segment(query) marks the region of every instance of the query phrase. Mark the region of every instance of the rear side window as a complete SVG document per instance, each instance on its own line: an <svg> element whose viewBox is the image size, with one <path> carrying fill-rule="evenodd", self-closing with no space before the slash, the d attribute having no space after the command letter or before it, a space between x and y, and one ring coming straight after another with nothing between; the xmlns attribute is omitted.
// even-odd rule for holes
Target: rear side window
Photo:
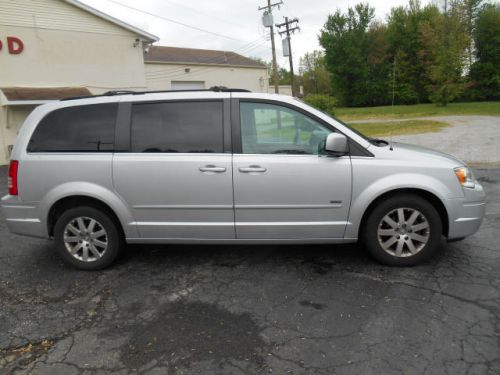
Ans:
<svg viewBox="0 0 500 375"><path fill-rule="evenodd" d="M115 126L117 107L116 103L110 104L101 104L80 106L64 108L51 112L41 120L33 134L28 146L28 152L111 152L114 148Z"/></svg>
<svg viewBox="0 0 500 375"><path fill-rule="evenodd" d="M215 101L213 102L170 102L135 104L132 108L131 135L131 146L132 152L141 153L223 153L223 102Z"/></svg>

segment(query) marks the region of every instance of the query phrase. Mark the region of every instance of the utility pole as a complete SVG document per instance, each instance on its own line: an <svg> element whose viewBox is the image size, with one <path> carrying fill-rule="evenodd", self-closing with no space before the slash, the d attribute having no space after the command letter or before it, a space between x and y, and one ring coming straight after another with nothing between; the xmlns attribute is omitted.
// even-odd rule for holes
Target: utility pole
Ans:
<svg viewBox="0 0 500 375"><path fill-rule="evenodd" d="M279 35L286 34L286 40L288 44L288 54L290 66L291 78L291 82L292 96L294 97L296 96L295 85L295 81L293 63L293 58L291 44L291 34L300 29L298 26L299 19L295 18L289 21L288 17L285 17L285 23L275 25L280 29L285 26L285 31L279 31Z"/></svg>
<svg viewBox="0 0 500 375"><path fill-rule="evenodd" d="M276 50L275 45L273 20L272 15L272 10L275 6L279 8L283 3L282 1L275 3L271 3L271 0L267 0L267 6L257 8L261 11L264 10L264 16L263 20L264 26L269 28L270 32L272 48L272 75L275 89L275 93L278 95L279 91L278 72L277 67ZM266 22L266 16L270 18Z"/></svg>

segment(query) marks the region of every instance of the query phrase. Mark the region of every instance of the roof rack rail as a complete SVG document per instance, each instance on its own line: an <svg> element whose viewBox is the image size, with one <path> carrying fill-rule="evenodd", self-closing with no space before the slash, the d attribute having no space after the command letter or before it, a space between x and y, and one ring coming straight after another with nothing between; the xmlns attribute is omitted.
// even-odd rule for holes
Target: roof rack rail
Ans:
<svg viewBox="0 0 500 375"><path fill-rule="evenodd" d="M214 86L210 88L209 91L220 92L251 92L250 90L234 88L228 88L224 86Z"/></svg>
<svg viewBox="0 0 500 375"><path fill-rule="evenodd" d="M120 95L133 94L136 92L132 90L110 90L112 91L108 91L102 94L102 96L111 96Z"/></svg>
<svg viewBox="0 0 500 375"><path fill-rule="evenodd" d="M206 89L167 90L147 91L118 90L114 90L108 91L102 94L97 95L83 96L71 97L60 99L60 101L65 101L82 99L102 97L110 96L127 95L141 95L159 93L167 93L190 92L251 92L250 90L234 88L228 88L224 86L213 86L212 88Z"/></svg>

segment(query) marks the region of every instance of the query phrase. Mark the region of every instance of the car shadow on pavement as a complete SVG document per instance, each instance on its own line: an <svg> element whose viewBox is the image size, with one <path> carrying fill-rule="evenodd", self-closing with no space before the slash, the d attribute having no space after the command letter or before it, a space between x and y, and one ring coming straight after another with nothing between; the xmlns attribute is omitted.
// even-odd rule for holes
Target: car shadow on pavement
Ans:
<svg viewBox="0 0 500 375"><path fill-rule="evenodd" d="M376 267L383 267L373 260L360 244L332 245L317 245L312 245L128 245L124 253L120 258L116 265L131 265L135 263L146 264L152 264L156 266L169 265L173 263L195 265L210 263L216 266L235 268L242 265L255 266L273 263L283 266L301 263L315 268L318 273L326 273L335 265L339 266ZM441 251L426 264L435 263L444 258L449 246L443 241Z"/></svg>
<svg viewBox="0 0 500 375"><path fill-rule="evenodd" d="M335 266L342 268L346 267L367 268L399 268L380 265L369 256L361 244L329 245L314 245L127 245L118 260L104 272L109 272L115 269L126 268L131 272L136 265L142 268L149 266L153 269L169 268L177 266L188 266L211 265L217 267L235 268L240 267L255 267L272 264L282 267L289 265L295 268L300 264L312 268L314 272L322 274L327 273ZM84 273L88 271L80 271L64 264L55 251L52 241L43 241L36 250L31 246L29 257L24 251L15 262L22 262L24 270L33 270L37 273L45 274L54 272L75 273ZM440 251L422 266L439 264L442 260L447 258L449 252L453 252L453 245L447 244L443 239Z"/></svg>

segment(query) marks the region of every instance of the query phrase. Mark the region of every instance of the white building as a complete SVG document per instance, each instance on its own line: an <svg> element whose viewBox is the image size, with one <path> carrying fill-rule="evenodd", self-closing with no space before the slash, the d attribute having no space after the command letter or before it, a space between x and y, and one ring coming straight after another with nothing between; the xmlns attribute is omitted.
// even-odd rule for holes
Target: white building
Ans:
<svg viewBox="0 0 500 375"><path fill-rule="evenodd" d="M145 55L146 79L147 86L149 90L207 89L213 86L222 86L247 89L256 92L268 92L268 75L266 66L256 61L233 52L212 50L181 48L158 46L152 46Z"/></svg>
<svg viewBox="0 0 500 375"><path fill-rule="evenodd" d="M38 105L65 97L98 94L113 90L158 90L204 88L223 86L249 89L253 91L267 92L268 80L266 67L248 58L229 52L151 46L158 38L75 0L0 0L0 165L6 164L19 129L27 115Z"/></svg>
<svg viewBox="0 0 500 375"><path fill-rule="evenodd" d="M110 90L121 89L146 90L143 57L143 44L149 44L159 39L154 36L109 16L74 0L0 0L0 164L7 163L9 147L14 143L17 132L25 118L35 106L47 101L69 96L104 92Z"/></svg>

